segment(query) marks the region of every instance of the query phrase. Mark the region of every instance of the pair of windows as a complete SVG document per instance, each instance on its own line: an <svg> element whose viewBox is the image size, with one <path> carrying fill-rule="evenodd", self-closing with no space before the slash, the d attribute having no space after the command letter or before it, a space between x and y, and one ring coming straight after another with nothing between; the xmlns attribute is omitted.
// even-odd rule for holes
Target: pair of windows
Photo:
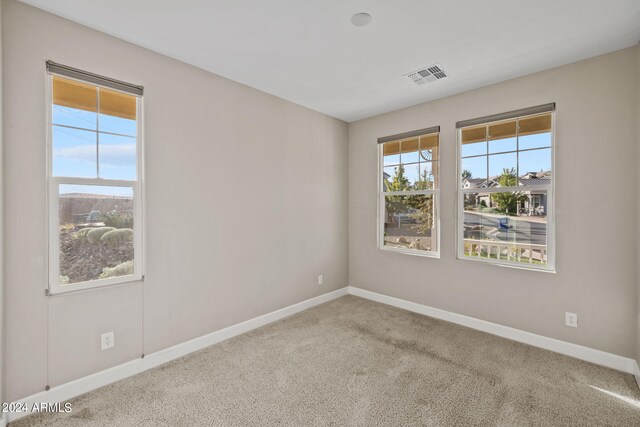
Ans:
<svg viewBox="0 0 640 427"><path fill-rule="evenodd" d="M142 250L141 121L141 105L142 87L128 84L47 61L49 95L48 156L49 252L49 293L58 293L142 279Z"/></svg>
<svg viewBox="0 0 640 427"><path fill-rule="evenodd" d="M553 119L554 103L541 106L457 123L458 198L457 221L457 246L458 258L545 270L554 270L552 219L553 215ZM379 245L382 250L439 257L439 127L379 139L380 173L381 180L379 203Z"/></svg>

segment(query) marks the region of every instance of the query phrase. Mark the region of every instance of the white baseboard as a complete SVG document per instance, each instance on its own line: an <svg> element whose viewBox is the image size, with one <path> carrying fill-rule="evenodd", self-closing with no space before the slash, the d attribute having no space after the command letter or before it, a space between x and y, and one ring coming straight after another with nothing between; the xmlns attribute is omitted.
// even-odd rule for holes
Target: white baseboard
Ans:
<svg viewBox="0 0 640 427"><path fill-rule="evenodd" d="M348 294L348 288L344 287L335 291L330 292L272 312L231 326L148 355L143 358L134 360L52 388L47 391L40 392L17 401L21 403L26 403L29 409L35 403L45 402L50 403L60 403L80 395L163 364L175 359L268 324L337 298ZM0 419L0 427L4 427L4 423L14 421L29 414L29 412L8 413L8 420Z"/></svg>
<svg viewBox="0 0 640 427"><path fill-rule="evenodd" d="M640 367L636 361L634 364L634 372L633 372L636 382L637 385L640 389Z"/></svg>
<svg viewBox="0 0 640 427"><path fill-rule="evenodd" d="M440 319L509 339L569 356L631 374L635 374L636 379L640 385L640 372L635 360L599 350L547 337L498 324L412 302L350 286L348 290L350 294L417 313Z"/></svg>

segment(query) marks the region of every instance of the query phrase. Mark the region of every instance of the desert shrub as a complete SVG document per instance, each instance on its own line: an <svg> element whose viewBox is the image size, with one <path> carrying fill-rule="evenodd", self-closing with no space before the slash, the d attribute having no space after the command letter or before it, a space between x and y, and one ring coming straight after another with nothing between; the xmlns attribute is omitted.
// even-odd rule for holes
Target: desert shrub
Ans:
<svg viewBox="0 0 640 427"><path fill-rule="evenodd" d="M122 243L133 240L133 230L129 228L124 228L122 229L117 229L104 233L100 239L102 242L112 247L119 247Z"/></svg>
<svg viewBox="0 0 640 427"><path fill-rule="evenodd" d="M499 209L495 208L485 208L481 210L481 212L486 213L502 213Z"/></svg>
<svg viewBox="0 0 640 427"><path fill-rule="evenodd" d="M100 279L123 276L128 275L132 275L134 271L134 265L132 260L126 261L113 267L105 267L100 275Z"/></svg>
<svg viewBox="0 0 640 427"><path fill-rule="evenodd" d="M105 226L117 228L133 228L133 217L131 213L123 213L114 212L110 213L102 213L102 219L105 225Z"/></svg>
<svg viewBox="0 0 640 427"><path fill-rule="evenodd" d="M106 233L116 229L113 227L98 227L87 232L86 236L89 243L96 244L101 241L101 237Z"/></svg>
<svg viewBox="0 0 640 427"><path fill-rule="evenodd" d="M70 283L70 280L68 276L64 276L60 275L59 278L59 284L61 285L65 285Z"/></svg>
<svg viewBox="0 0 640 427"><path fill-rule="evenodd" d="M75 232L72 236L73 239L81 239L86 238L88 232L96 228L97 227L88 227L79 230Z"/></svg>
<svg viewBox="0 0 640 427"><path fill-rule="evenodd" d="M59 228L60 230L60 232L71 232L75 228L75 224L71 224L67 223L69 224L61 224Z"/></svg>

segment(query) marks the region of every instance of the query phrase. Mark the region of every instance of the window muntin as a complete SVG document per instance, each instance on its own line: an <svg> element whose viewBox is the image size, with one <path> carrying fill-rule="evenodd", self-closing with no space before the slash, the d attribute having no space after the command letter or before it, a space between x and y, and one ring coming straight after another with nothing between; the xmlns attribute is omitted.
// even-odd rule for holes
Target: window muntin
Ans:
<svg viewBox="0 0 640 427"><path fill-rule="evenodd" d="M141 160L140 131L140 97L135 95L50 73L49 174L49 271L49 293L57 293L137 280L142 278L141 247L141 194L140 171Z"/></svg>
<svg viewBox="0 0 640 427"><path fill-rule="evenodd" d="M553 112L547 112L459 128L459 172L458 256L462 259L470 259L531 268L554 270L553 247Z"/></svg>
<svg viewBox="0 0 640 427"><path fill-rule="evenodd" d="M381 143L379 145L381 160L379 199L379 247L382 249L429 256L439 256L439 227L438 208L439 186L439 133L433 131Z"/></svg>

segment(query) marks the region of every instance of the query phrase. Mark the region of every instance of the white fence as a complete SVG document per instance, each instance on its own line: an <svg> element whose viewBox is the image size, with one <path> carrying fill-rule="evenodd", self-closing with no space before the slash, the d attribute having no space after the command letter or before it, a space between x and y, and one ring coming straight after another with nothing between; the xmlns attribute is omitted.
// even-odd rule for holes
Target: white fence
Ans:
<svg viewBox="0 0 640 427"><path fill-rule="evenodd" d="M522 262L535 263L533 262L546 264L547 260L547 246L540 244L531 244L499 241L470 239L464 239L464 254L471 256L476 256L484 258L491 258Z"/></svg>

